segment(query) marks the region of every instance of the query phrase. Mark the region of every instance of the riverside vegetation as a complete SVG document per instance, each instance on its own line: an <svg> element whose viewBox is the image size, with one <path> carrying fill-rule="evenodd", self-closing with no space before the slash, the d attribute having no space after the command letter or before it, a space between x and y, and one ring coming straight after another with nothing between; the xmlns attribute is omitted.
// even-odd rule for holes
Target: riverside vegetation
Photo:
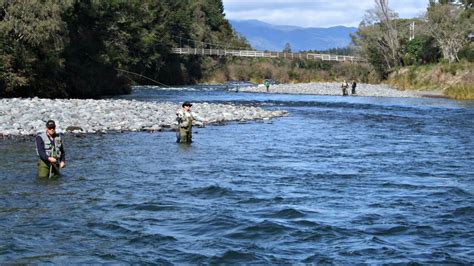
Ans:
<svg viewBox="0 0 474 266"><path fill-rule="evenodd" d="M428 65L404 67L392 72L387 80L389 84L397 88L424 91L431 91L436 87L438 93L455 99L474 99L474 64L466 62L460 62L462 63Z"/></svg>
<svg viewBox="0 0 474 266"><path fill-rule="evenodd" d="M361 23L357 32L353 37L353 42L360 48L361 54L368 62L379 78L401 89L428 90L435 90L439 93L457 99L474 99L473 65L474 57L474 46L472 42L472 26L474 22L474 12L472 0L455 1L443 0L430 0L424 17L414 19L399 19L396 13L388 8L388 0L376 0L376 6L367 12L365 19Z"/></svg>
<svg viewBox="0 0 474 266"><path fill-rule="evenodd" d="M309 51L361 56L366 61L355 63L340 63L302 60L183 56L171 55L171 48L178 46L212 48L217 44L230 49L251 49L246 39L235 32L225 17L222 0L142 1L135 0L129 1L114 0L110 1L60 1L18 0L20 1L0 1L0 97L97 98L106 95L130 93L131 85L179 85L201 83L222 83L229 80L242 80L260 83L265 79L272 79L281 83L320 82L356 79L364 83L375 83L386 82L401 89L430 90L435 89L448 96L458 99L472 99L474 94L472 72L474 57L474 47L467 37L474 19L472 1L430 1L425 16L418 19L399 19L396 13L389 8L387 0L375 0L375 7L368 11L349 47L322 51ZM283 51L291 52L291 45L286 44ZM416 27L411 32L409 27L414 23Z"/></svg>
<svg viewBox="0 0 474 266"><path fill-rule="evenodd" d="M28 97L35 96L53 98L95 98L105 95L129 93L132 84L162 83L167 84L192 84L200 80L204 72L202 56L179 57L170 53L172 47L177 47L185 40L193 40L196 44L213 43L225 40L228 46L249 48L244 39L237 36L224 16L222 0L170 0L160 1L118 0L104 1L80 0L57 1L19 0L17 1L0 1L0 97Z"/></svg>

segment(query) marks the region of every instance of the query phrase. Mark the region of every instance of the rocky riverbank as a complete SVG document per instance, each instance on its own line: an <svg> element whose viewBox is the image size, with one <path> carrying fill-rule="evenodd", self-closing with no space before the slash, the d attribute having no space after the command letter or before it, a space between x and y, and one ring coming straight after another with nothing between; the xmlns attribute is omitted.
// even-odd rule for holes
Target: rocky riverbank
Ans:
<svg viewBox="0 0 474 266"><path fill-rule="evenodd" d="M270 85L269 93L279 93L302 94L331 95L342 95L341 83L301 83L299 84L282 84ZM356 90L358 96L388 97L421 97L421 95L412 91L401 91L389 86L390 85L380 84L375 85L362 83L357 85ZM266 92L265 86L261 85L255 86L243 87L239 88L239 92ZM351 88L349 85L348 91L351 96Z"/></svg>
<svg viewBox="0 0 474 266"><path fill-rule="evenodd" d="M58 132L87 133L100 133L130 131L152 131L175 130L177 126L176 117L176 110L181 106L175 103L165 102L144 102L132 100L111 100L49 99L32 98L28 99L18 98L0 99L0 137L33 135L45 128L45 120L54 119L57 123ZM227 104L198 103L193 105L192 111L207 119L209 124L220 124L231 121L236 121L240 122L256 120L265 120L286 115L287 111L268 111L254 106L238 106ZM198 127L203 123L197 123Z"/></svg>

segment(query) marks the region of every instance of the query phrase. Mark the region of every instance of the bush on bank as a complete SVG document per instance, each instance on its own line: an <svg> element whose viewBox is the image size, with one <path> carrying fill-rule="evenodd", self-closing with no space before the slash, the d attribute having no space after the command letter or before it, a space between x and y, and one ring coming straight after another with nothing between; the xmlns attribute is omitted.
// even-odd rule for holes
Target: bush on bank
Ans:
<svg viewBox="0 0 474 266"><path fill-rule="evenodd" d="M205 83L222 83L230 80L243 81L250 81L256 83L262 83L264 79L272 79L280 83L297 83L341 81L354 79L366 83L376 83L381 81L371 71L370 66L364 63L338 62L331 62L318 60L284 59L252 58L233 58L222 62L208 61L208 65L206 65L203 78L200 82Z"/></svg>
<svg viewBox="0 0 474 266"><path fill-rule="evenodd" d="M443 63L432 65L410 66L397 69L391 72L387 81L391 85L400 89L405 90L434 91L442 92L446 96L455 99L474 99L474 63L470 62L451 63Z"/></svg>

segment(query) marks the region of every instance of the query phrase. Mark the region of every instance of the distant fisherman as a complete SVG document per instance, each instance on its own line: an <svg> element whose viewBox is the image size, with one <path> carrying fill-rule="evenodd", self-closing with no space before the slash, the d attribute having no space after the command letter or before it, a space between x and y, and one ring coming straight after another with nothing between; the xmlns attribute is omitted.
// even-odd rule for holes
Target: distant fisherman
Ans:
<svg viewBox="0 0 474 266"><path fill-rule="evenodd" d="M266 91L269 92L270 82L268 79L265 79L264 82L264 86L266 87Z"/></svg>
<svg viewBox="0 0 474 266"><path fill-rule="evenodd" d="M49 119L46 124L46 131L39 133L36 137L36 147L37 153L40 158L37 163L38 177L44 178L49 177L58 177L60 174L60 168L65 168L65 154L63 144L60 136L56 132L56 128L55 121Z"/></svg>
<svg viewBox="0 0 474 266"><path fill-rule="evenodd" d="M345 79L341 85L342 90L342 94L343 96L347 96L348 94L348 89L349 85L346 81Z"/></svg>
<svg viewBox="0 0 474 266"><path fill-rule="evenodd" d="M199 116L190 110L192 104L186 101L182 105L182 109L178 109L176 113L178 122L177 141L179 143L192 143L192 124L194 120L200 121L207 122L207 120Z"/></svg>
<svg viewBox="0 0 474 266"><path fill-rule="evenodd" d="M356 94L356 88L357 84L355 80L352 80L352 87L351 85L352 89L351 94L354 94L352 95Z"/></svg>

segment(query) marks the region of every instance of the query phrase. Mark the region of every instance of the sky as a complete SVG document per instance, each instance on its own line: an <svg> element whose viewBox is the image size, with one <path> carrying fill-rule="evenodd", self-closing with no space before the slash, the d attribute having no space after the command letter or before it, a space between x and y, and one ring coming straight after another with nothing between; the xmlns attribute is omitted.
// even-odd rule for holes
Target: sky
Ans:
<svg viewBox="0 0 474 266"><path fill-rule="evenodd" d="M256 19L270 24L281 25L288 25L304 27L328 27L341 25L351 27L358 27L359 23L363 20L366 10L374 8L375 4L374 0L256 0L223 0L226 18L232 20L245 20ZM417 17L426 11L429 0L390 0L389 7L398 14L400 18L410 18Z"/></svg>

